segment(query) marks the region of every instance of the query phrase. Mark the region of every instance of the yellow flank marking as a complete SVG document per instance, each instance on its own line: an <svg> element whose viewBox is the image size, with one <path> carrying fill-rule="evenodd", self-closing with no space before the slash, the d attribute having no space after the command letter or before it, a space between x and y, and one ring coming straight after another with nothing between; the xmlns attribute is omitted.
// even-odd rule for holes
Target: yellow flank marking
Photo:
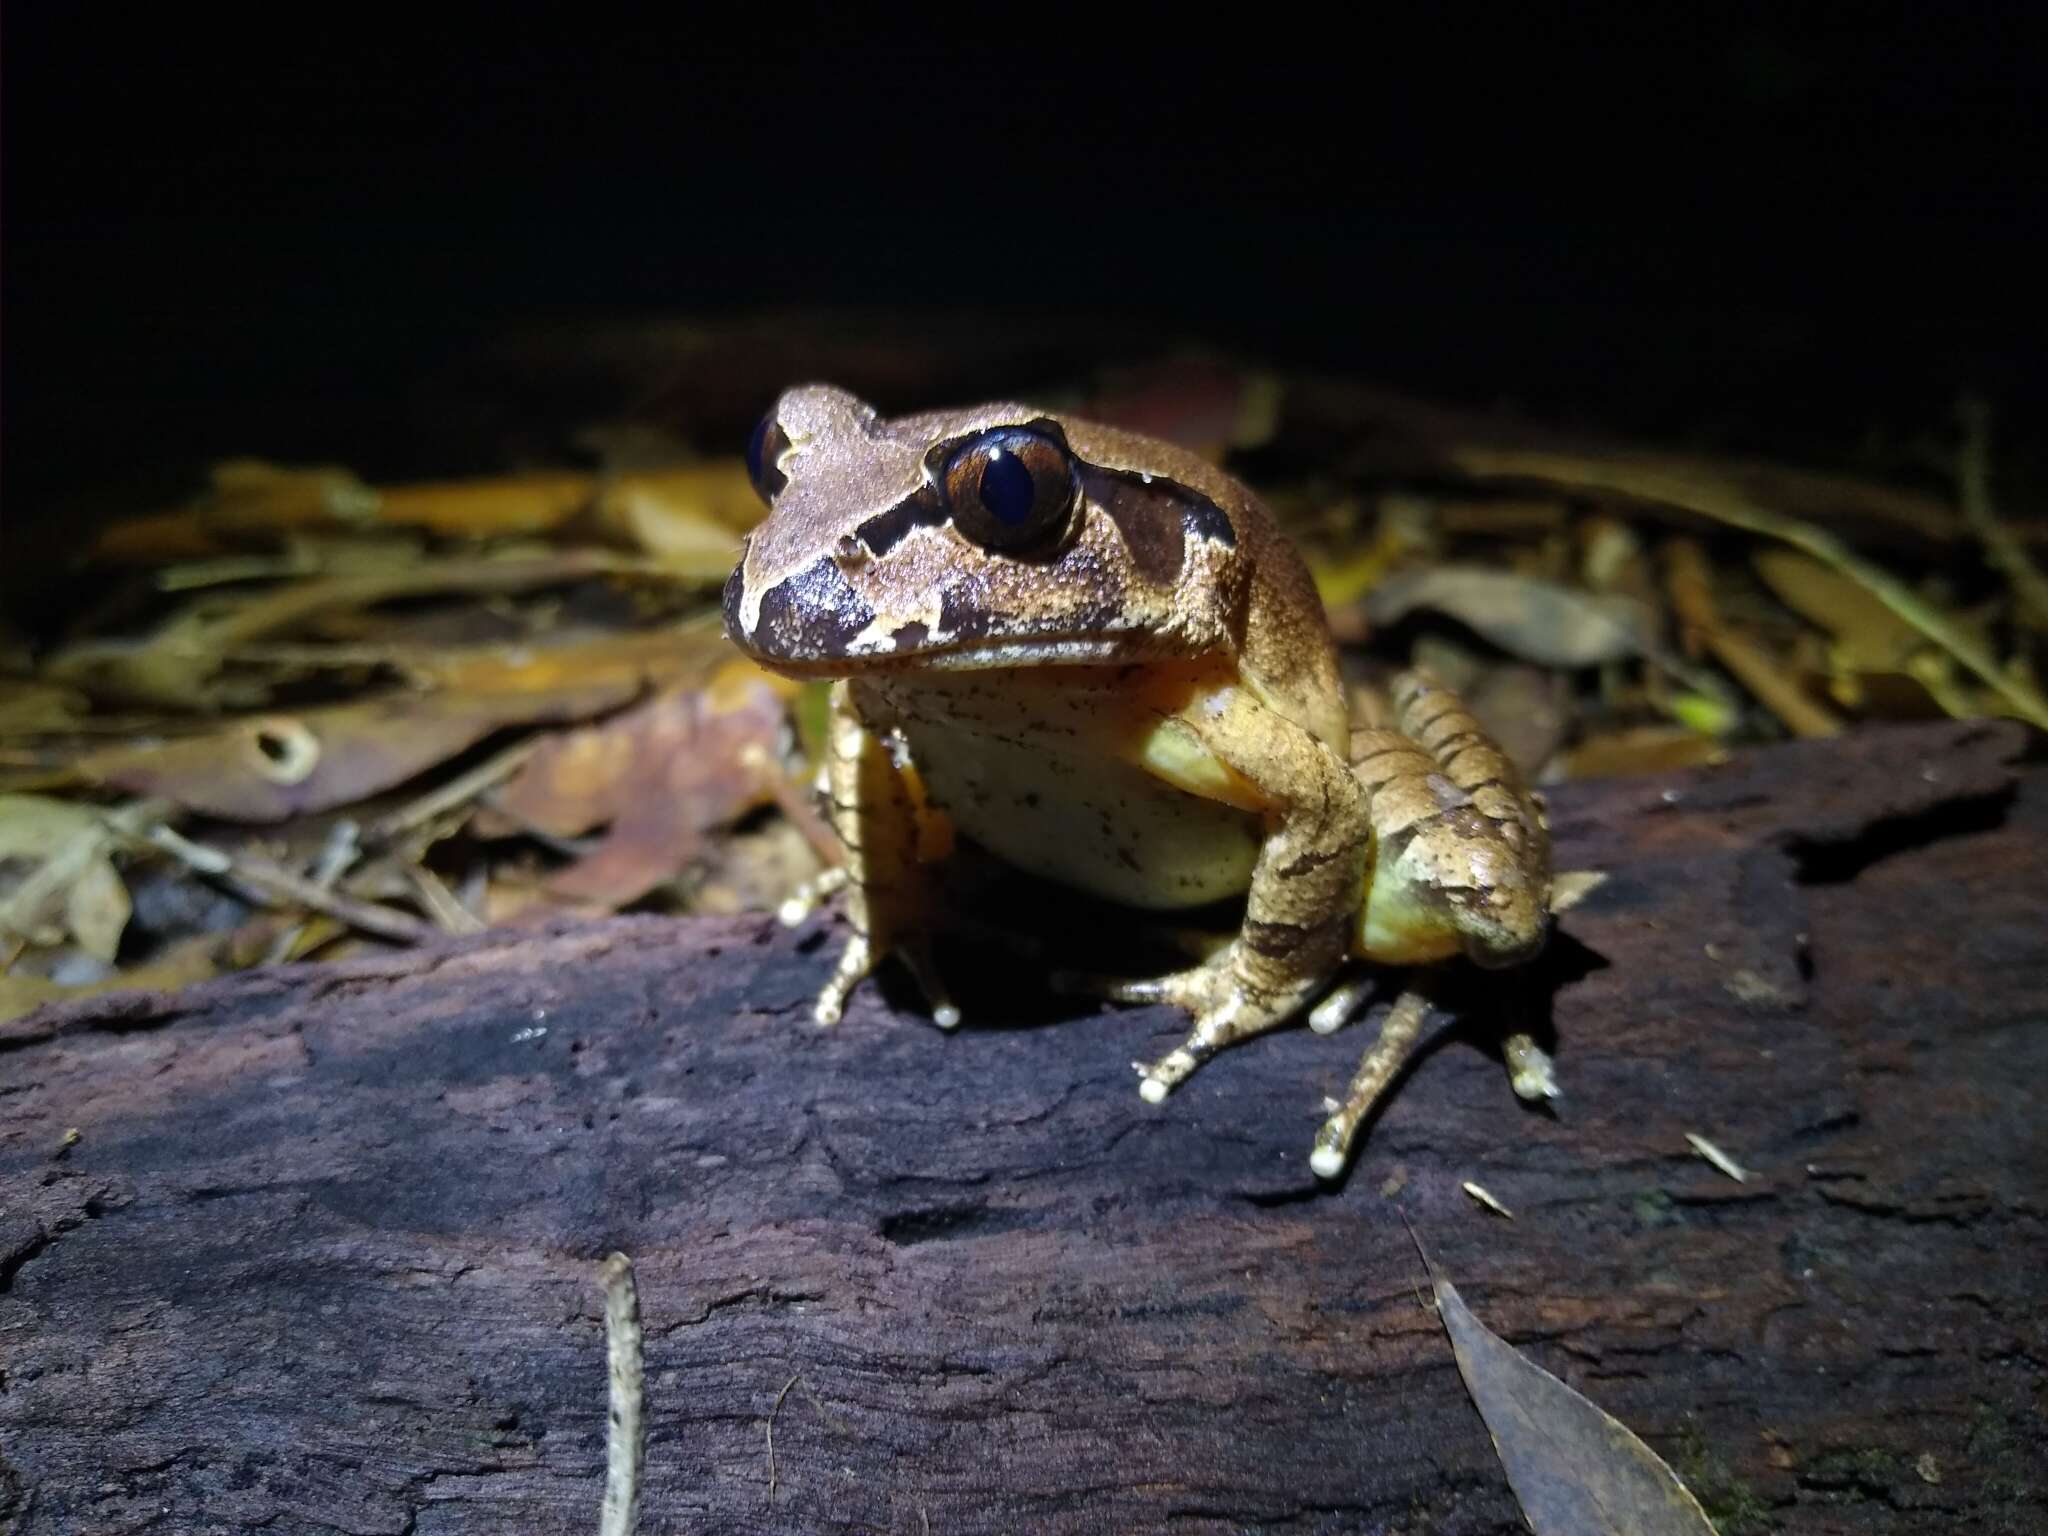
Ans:
<svg viewBox="0 0 2048 1536"><path fill-rule="evenodd" d="M1149 732L1140 745L1137 761L1149 774L1186 792L1244 810L1261 812L1272 808L1271 798L1212 754L1182 721L1170 718Z"/></svg>
<svg viewBox="0 0 2048 1536"><path fill-rule="evenodd" d="M1459 941L1454 929L1442 913L1416 900L1403 883L1383 871L1374 881L1360 916L1356 951L1362 956L1380 964L1420 965L1452 957L1459 951Z"/></svg>

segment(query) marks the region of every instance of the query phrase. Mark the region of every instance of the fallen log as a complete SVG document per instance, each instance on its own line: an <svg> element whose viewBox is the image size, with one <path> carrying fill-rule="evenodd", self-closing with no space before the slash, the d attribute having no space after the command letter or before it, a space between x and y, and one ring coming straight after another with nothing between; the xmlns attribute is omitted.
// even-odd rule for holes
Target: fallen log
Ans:
<svg viewBox="0 0 2048 1536"><path fill-rule="evenodd" d="M934 1032L902 993L866 986L836 1031L811 1027L805 1009L831 960L830 922L791 935L765 919L629 919L517 932L46 1010L0 1027L0 1531L591 1532L606 1472L602 1257L633 1256L647 1339L645 1531L1522 1531L1521 1518L1435 1318L1404 1215L1483 1321L1634 1429L1685 1477L1726 1532L2037 1531L2048 1518L2044 1082L2048 1073L2048 776L2017 727L1946 723L1757 751L1711 771L1561 786L1552 797L1560 864L1608 873L1514 993L1519 1018L1553 1044L1566 1096L1553 1114L1512 1099L1475 986L1451 980L1433 1040L1397 1085L1343 1184L1320 1186L1305 1161L1324 1095L1342 1086L1372 1023L1323 1039L1290 1030L1226 1054L1158 1109L1140 1103L1130 1068L1179 1034L1172 1013L993 1001L956 1036ZM1752 1171L1738 1183L1693 1152L1690 1131ZM1514 1213L1505 1221L1460 1190L1470 1180Z"/></svg>

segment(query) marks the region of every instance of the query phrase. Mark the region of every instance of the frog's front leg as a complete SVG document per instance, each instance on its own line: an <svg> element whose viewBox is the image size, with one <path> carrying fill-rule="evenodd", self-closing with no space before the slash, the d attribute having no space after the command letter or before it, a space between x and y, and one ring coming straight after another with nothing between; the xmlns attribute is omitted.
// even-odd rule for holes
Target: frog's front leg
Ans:
<svg viewBox="0 0 2048 1536"><path fill-rule="evenodd" d="M933 1022L948 1030L960 1023L960 1014L943 987L931 958L930 938L937 911L929 857L934 847L933 812L923 804L909 771L895 761L886 738L859 712L850 683L842 681L831 688L827 778L832 823L843 844L842 874L828 881L847 890L846 913L853 932L834 972L817 997L813 1016L822 1025L837 1023L849 993L893 952L905 960L930 1004ZM788 907L784 920L803 915L802 903Z"/></svg>
<svg viewBox="0 0 2048 1536"><path fill-rule="evenodd" d="M1221 1049L1290 1021L1311 1002L1343 961L1352 934L1368 848L1367 803L1341 757L1311 733L1269 709L1243 688L1231 688L1162 723L1161 732L1185 734L1210 761L1221 764L1247 802L1263 810L1269 826L1251 877L1245 918L1238 936L1203 964L1168 976L1108 988L1112 996L1130 1000L1172 1002L1193 1012L1196 1023L1186 1042L1152 1065L1139 1064L1142 1097L1155 1104ZM1168 750L1156 755L1170 760L1189 755Z"/></svg>

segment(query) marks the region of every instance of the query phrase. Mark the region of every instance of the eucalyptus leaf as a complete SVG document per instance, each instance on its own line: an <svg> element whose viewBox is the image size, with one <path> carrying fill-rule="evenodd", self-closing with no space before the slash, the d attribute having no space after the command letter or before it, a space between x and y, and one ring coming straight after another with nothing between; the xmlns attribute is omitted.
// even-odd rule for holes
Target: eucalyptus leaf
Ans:
<svg viewBox="0 0 2048 1536"><path fill-rule="evenodd" d="M1541 1369L1476 1319L1456 1290L1430 1267L1437 1305L1465 1384L1487 1426L1512 1489L1535 1536L1714 1536L1714 1529L1703 1509L1670 1468L1631 1431L1556 1377Z"/></svg>

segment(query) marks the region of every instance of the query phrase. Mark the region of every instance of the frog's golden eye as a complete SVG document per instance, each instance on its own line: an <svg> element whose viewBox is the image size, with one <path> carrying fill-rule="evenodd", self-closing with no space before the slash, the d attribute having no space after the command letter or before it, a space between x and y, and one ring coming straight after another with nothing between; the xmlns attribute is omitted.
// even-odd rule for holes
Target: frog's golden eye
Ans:
<svg viewBox="0 0 2048 1536"><path fill-rule="evenodd" d="M1071 458L1057 441L1031 429L1011 427L983 432L960 445L947 460L943 480L946 501L957 526L978 543L993 549L1010 550L1041 542L1063 528L1077 500L1078 483Z"/></svg>
<svg viewBox="0 0 2048 1536"><path fill-rule="evenodd" d="M772 504L773 497L787 485L787 478L779 467L780 456L790 445L772 410L763 416L750 435L746 453L747 470L752 485L765 504Z"/></svg>

